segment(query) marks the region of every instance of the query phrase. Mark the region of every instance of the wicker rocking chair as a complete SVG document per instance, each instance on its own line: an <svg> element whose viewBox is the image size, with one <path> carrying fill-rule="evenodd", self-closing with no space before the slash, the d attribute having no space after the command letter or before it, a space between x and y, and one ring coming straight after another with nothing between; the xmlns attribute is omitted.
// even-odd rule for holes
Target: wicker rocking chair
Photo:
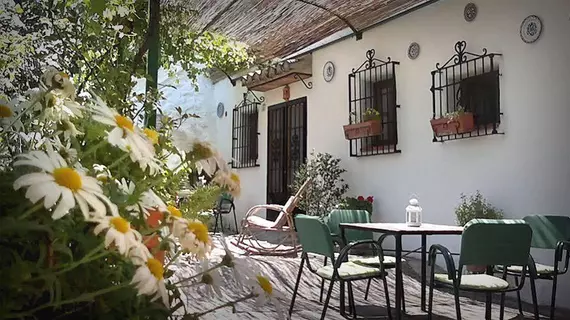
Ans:
<svg viewBox="0 0 570 320"><path fill-rule="evenodd" d="M257 205L249 209L241 223L241 231L236 240L231 241L235 246L246 251L248 254L269 255L296 255L301 249L297 239L293 221L293 211L297 206L303 195L310 186L311 182L309 178L299 189L295 195L290 197L285 205L271 204ZM259 239L258 235L268 231L281 233L283 235L278 244L269 244ZM267 220L257 215L264 210L270 210L279 212L279 215L275 221Z"/></svg>

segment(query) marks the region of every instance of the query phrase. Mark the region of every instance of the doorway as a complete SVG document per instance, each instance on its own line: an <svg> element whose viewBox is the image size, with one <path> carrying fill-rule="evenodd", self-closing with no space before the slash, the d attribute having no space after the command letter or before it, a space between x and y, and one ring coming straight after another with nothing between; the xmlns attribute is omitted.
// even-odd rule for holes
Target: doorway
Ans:
<svg viewBox="0 0 570 320"><path fill-rule="evenodd" d="M291 195L289 187L292 184L295 171L303 164L307 156L307 124L306 115L307 99L304 97L268 107L267 172L267 203L274 204L285 204L288 199ZM280 213L267 211L267 219L274 221Z"/></svg>

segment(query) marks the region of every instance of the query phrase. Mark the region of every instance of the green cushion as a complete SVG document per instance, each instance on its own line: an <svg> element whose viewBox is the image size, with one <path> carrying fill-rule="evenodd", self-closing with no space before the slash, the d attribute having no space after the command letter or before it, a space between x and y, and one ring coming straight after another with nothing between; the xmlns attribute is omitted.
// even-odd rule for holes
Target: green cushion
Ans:
<svg viewBox="0 0 570 320"><path fill-rule="evenodd" d="M537 272L540 275L547 275L554 274L554 267L552 266L540 264L536 264ZM523 268L522 266L510 266L506 269L510 272L515 273L521 273ZM501 270L503 269L503 266L497 266L498 269Z"/></svg>
<svg viewBox="0 0 570 320"><path fill-rule="evenodd" d="M379 260L377 256L365 256L353 255L349 255L348 258L349 262L353 262L359 264L367 266L371 266L378 267L379 263L378 264ZM385 267L387 268L391 268L395 267L396 260L395 257L391 256L384 256L384 258L383 262ZM339 255L338 253L335 253L335 259L337 259ZM406 260L402 259L402 263Z"/></svg>
<svg viewBox="0 0 570 320"><path fill-rule="evenodd" d="M503 279L485 274L475 274L471 275L462 275L461 278L460 288L467 289L474 289L501 290L505 289L509 287L509 283ZM439 282L448 284L452 285L453 284L452 280L449 280L447 274L435 274L434 279Z"/></svg>
<svg viewBox="0 0 570 320"><path fill-rule="evenodd" d="M379 269L374 267L369 267L351 262L342 263L338 271L340 278L347 280L353 280L374 277L378 277L382 275ZM332 265L328 265L318 269L316 273L323 278L330 280L332 277L334 269Z"/></svg>

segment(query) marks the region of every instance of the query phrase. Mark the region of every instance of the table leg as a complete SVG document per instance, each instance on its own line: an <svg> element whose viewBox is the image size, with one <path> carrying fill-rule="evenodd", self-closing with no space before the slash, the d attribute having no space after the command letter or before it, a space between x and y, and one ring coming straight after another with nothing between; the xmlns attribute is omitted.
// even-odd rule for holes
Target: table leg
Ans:
<svg viewBox="0 0 570 320"><path fill-rule="evenodd" d="M395 307L396 311L396 315L395 319L400 320L402 317L402 311L403 285L402 266L401 262L402 250L402 239L400 234L395 234L395 239L396 241L395 246L395 250L396 266L395 270L396 276L396 289L395 287L396 294Z"/></svg>
<svg viewBox="0 0 570 320"><path fill-rule="evenodd" d="M422 311L426 311L426 279L427 251L427 235L423 234L422 233L421 240L421 309Z"/></svg>

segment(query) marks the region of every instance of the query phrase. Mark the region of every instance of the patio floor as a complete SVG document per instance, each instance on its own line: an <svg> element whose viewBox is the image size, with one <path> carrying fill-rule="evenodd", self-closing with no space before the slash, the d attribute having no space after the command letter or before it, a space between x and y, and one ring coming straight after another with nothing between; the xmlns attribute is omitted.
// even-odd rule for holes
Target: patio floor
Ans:
<svg viewBox="0 0 570 320"><path fill-rule="evenodd" d="M280 300L283 309L288 310L300 262L300 257L250 256L251 263L271 279L274 287L284 295L285 299ZM310 320L319 319L322 308L319 298L320 279L307 270L303 274L293 314L291 319L305 319ZM192 287L183 289L184 297L189 312L199 312L223 304L228 301L241 297L246 294L237 292L236 288L230 280L230 272L223 272L222 298L209 299L205 298L203 289ZM385 299L380 281L372 285L368 302L363 299L366 285L365 281L353 282L354 293L359 319L386 319ZM427 319L427 315L420 311L420 290L421 286L415 270L419 269L419 264L417 260L407 258L404 264L404 287L407 313L404 319ZM200 319L277 319L277 314L273 305L257 308L253 300L247 300L236 305L236 314L232 313L232 308L223 308ZM455 319L455 311L452 294L438 290L434 290L434 320L445 319ZM461 309L463 319L483 319L485 311L485 302L466 297L461 297ZM505 310L505 319L533 319L530 306L525 304L525 318L520 318L512 294ZM194 273L198 264L181 258L177 264L175 274L180 280ZM327 311L327 319L345 319L338 313L339 299L339 286L335 285L330 304L331 308ZM212 261L220 261L224 253L219 244L220 237L212 236L216 247L212 253ZM393 271L390 271L388 278L391 306L394 307L395 288L395 279ZM557 319L570 319L570 312L558 309ZM237 254L244 254L242 250L233 246L229 243L231 237L225 238L232 251ZM497 302L493 307L492 319L499 319L499 307ZM541 308L541 319L547 319L547 308Z"/></svg>

